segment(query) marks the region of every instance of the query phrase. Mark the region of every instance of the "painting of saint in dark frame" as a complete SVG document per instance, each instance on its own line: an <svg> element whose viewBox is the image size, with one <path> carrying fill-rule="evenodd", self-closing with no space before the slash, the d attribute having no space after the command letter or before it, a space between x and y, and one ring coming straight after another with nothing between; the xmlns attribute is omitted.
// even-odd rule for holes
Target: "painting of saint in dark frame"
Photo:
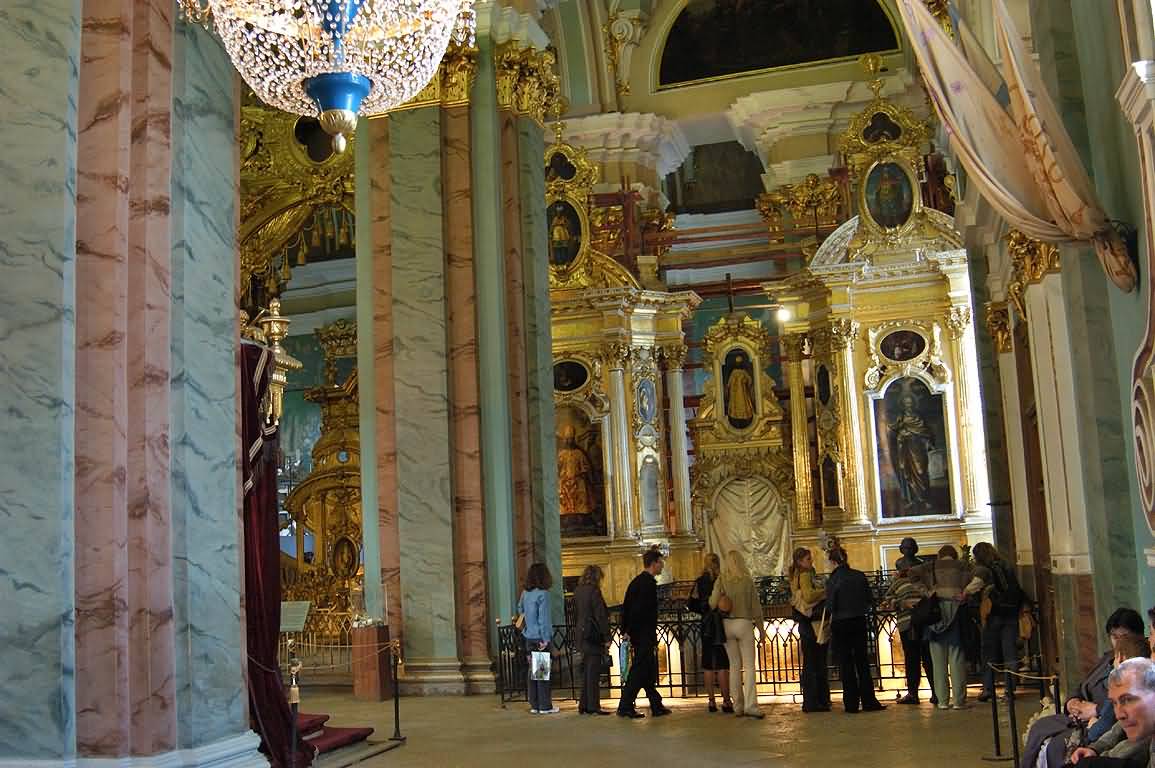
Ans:
<svg viewBox="0 0 1155 768"><path fill-rule="evenodd" d="M899 330L888 334L882 340L879 346L880 353L888 359L897 362L904 362L914 359L923 353L926 348L926 339L916 331L910 330Z"/></svg>
<svg viewBox="0 0 1155 768"><path fill-rule="evenodd" d="M582 232L580 217L574 207L566 200L556 200L547 210L549 238L549 258L552 265L560 267L568 267L580 252Z"/></svg>
<svg viewBox="0 0 1155 768"><path fill-rule="evenodd" d="M924 381L912 377L896 379L888 386L882 398L874 401L881 509L883 519L944 515L952 513L949 476L949 445L947 440L945 399L942 393L933 393Z"/></svg>
<svg viewBox="0 0 1155 768"><path fill-rule="evenodd" d="M561 536L565 538L606 535L605 488L601 427L578 408L562 407L557 410L557 456L558 490Z"/></svg>
<svg viewBox="0 0 1155 768"><path fill-rule="evenodd" d="M735 347L726 354L722 366L723 398L725 414L731 426L737 429L745 429L752 424L757 414L755 374L751 357L747 350L741 347Z"/></svg>
<svg viewBox="0 0 1155 768"><path fill-rule="evenodd" d="M879 163L872 167L865 180L864 197L868 215L882 229L896 229L905 225L910 218L913 211L915 192L910 178L903 167L897 163L888 161Z"/></svg>

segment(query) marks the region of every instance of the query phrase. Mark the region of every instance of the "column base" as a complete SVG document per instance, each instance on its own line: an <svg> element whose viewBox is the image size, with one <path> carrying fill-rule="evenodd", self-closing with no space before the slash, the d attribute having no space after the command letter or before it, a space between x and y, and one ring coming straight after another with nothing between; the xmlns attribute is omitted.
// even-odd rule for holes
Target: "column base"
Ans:
<svg viewBox="0 0 1155 768"><path fill-rule="evenodd" d="M403 673L399 681L400 694L409 696L462 695L466 694L466 682L462 672L462 665L459 659L426 659L406 659Z"/></svg>
<svg viewBox="0 0 1155 768"><path fill-rule="evenodd" d="M0 759L0 768L268 768L269 762L258 750L260 738L251 731L195 748L180 750L155 755L112 758L93 758L81 757L40 760L21 758Z"/></svg>
<svg viewBox="0 0 1155 768"><path fill-rule="evenodd" d="M493 669L492 661L488 658L467 658L461 664L461 671L464 678L466 695L491 695L496 693L496 679Z"/></svg>

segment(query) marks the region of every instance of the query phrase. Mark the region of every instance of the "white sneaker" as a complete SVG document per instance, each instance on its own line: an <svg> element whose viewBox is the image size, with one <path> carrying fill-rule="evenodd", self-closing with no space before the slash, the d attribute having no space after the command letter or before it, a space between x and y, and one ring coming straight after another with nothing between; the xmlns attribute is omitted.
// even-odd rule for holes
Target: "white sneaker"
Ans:
<svg viewBox="0 0 1155 768"><path fill-rule="evenodd" d="M535 714L533 715L540 714L540 711L537 709L531 709L530 712L530 714Z"/></svg>
<svg viewBox="0 0 1155 768"><path fill-rule="evenodd" d="M560 712L560 708L554 707L548 710L540 710L538 714L555 714Z"/></svg>

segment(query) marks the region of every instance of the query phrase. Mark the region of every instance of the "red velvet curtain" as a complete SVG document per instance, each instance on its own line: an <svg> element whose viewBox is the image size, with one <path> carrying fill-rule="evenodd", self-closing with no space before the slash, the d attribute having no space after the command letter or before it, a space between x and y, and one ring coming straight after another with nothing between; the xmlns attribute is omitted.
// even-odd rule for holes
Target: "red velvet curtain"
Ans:
<svg viewBox="0 0 1155 768"><path fill-rule="evenodd" d="M241 349L241 416L242 420L244 503L244 560L250 714L256 730L262 740L262 749L276 768L287 768L290 764L292 715L278 666L277 649L280 626L280 562L276 462L276 430L265 425L263 402L267 394L273 354L266 347L244 342ZM314 750L299 735L295 767L302 768L311 764Z"/></svg>

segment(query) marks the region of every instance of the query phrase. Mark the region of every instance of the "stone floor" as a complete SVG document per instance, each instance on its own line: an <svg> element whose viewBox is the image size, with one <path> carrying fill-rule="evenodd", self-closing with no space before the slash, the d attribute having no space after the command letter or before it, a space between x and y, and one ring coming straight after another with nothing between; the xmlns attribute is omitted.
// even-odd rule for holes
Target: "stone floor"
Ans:
<svg viewBox="0 0 1155 768"><path fill-rule="evenodd" d="M975 706L965 711L936 711L926 703L918 707L891 705L885 712L848 715L838 712L803 715L795 705L762 704L767 716L763 721L706 712L703 700L666 700L675 711L667 718L629 721L614 717L580 716L572 702L561 702L562 712L551 716L530 716L525 704L511 704L502 710L495 697L407 698L402 700L402 733L408 738L404 746L360 764L366 768L447 767L604 766L608 768L648 766L772 766L776 768L813 768L823 766L878 768L915 768L989 765L981 758L993 754L990 706ZM304 711L331 713L334 725L370 725L378 729L373 738L386 738L393 733L392 704L365 704L343 694L329 692L302 696ZM1019 717L1022 724L1038 709L1037 702L1020 702ZM1004 752L1009 754L1010 744L1004 740Z"/></svg>

